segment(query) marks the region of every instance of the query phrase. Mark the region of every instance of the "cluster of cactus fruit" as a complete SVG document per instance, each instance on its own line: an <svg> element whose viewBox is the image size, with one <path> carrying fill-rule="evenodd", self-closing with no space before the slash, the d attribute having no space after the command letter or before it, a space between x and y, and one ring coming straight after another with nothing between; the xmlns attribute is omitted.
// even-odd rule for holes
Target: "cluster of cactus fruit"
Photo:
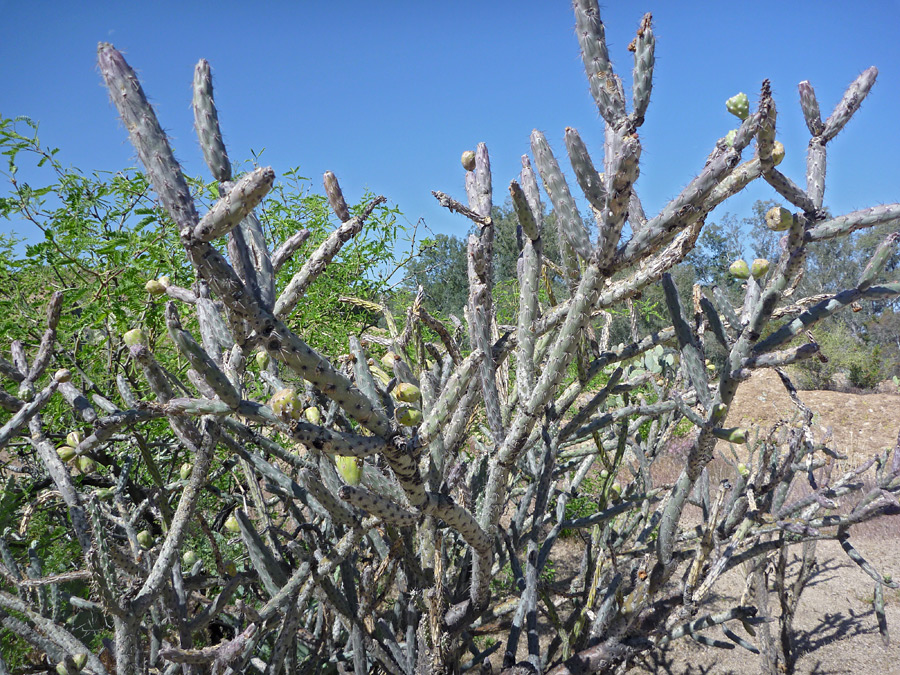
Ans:
<svg viewBox="0 0 900 675"><path fill-rule="evenodd" d="M727 101L741 125L716 143L699 175L654 217L646 217L635 187L641 154L640 129L650 98L656 44L649 13L635 37L632 107L610 62L596 0L575 0L576 29L591 90L606 127L601 173L574 128L565 129L565 147L596 224L585 225L547 138L535 130L520 176L508 186L522 235L517 325L501 331L492 302L493 186L486 146L462 154L468 204L436 192L439 202L477 225L468 242L469 297L464 319L449 324L430 315L420 293L402 325L378 302L350 299L383 314L387 331L350 340L349 353L333 361L309 347L290 326L292 310L349 238L359 233L380 196L352 218L335 175L325 174L325 191L340 225L280 289L276 273L299 245L293 237L272 251L254 211L274 182L274 171L263 167L235 179L220 133L208 65L202 60L195 70L193 110L204 158L219 186L220 200L201 218L167 141L132 69L110 44L99 45L100 71L159 199L174 223L197 277L193 288L179 288L164 277L146 282L152 303L166 301L166 329L186 369L183 377L160 366L140 326L121 338L143 391L121 375L109 396L86 396L66 372L35 388L54 354L62 294L50 303L48 327L30 365L23 345L15 342L0 371L19 387L0 401L11 415L0 431L0 447L23 431L64 505L81 554L69 573L37 577L3 546L0 622L67 673L333 672L444 673L468 671L576 673L610 672L685 635L710 646L760 651L773 669L791 661L768 627L767 576L787 572L767 567L767 555L786 556L789 545L801 544L805 561L788 604L808 580L817 539L835 537L875 582L876 613L883 631L883 578L848 542L852 525L895 510L900 486L900 447L842 475L833 475L836 451L810 434L812 417L781 368L818 353L817 343L792 344L810 325L859 300L897 297L900 283L880 279L898 234L884 239L856 286L815 302L791 297L808 248L865 227L900 223L900 203L829 218L823 208L826 145L849 120L875 80L875 68L863 72L823 123L811 85L800 83L802 109L811 134L805 189L780 172L775 103L764 81L755 111L744 93ZM761 177L796 211L778 207L765 216L771 229L785 232L777 263L736 261L730 273L746 282L742 307L734 307L718 289L695 288L692 305L684 303L667 272L688 255L710 210ZM776 368L797 405L798 422L758 434L726 424L737 387L758 368ZM626 306L648 285L662 280L671 327L645 335L633 320L631 342L609 346L609 309ZM72 598L66 611L98 614L113 628L101 660L46 601L45 588L66 589L71 579L90 580L89 597ZM563 530L582 532L583 557L566 588L553 587L543 573ZM748 603L707 615L704 602L723 573L744 562L749 570ZM653 471L684 419L692 425L688 451L675 483L666 483ZM720 440L739 445L732 479L714 487L707 470ZM598 512L569 519L566 508L588 475L599 475ZM71 407L76 432L47 429L40 411L57 390ZM155 456L135 432L161 419L171 431ZM496 597L489 581L508 564L516 581L506 597ZM560 268L568 298L546 298L537 291ZM217 481L230 470L242 475L241 493L223 493ZM500 621L503 639L484 650L475 637ZM558 236L561 264L545 260L542 241ZM162 457L171 457L179 480L167 485L159 472ZM544 221L538 176L553 206L555 227ZM539 612L548 617L556 636L547 644L539 638ZM226 561L220 549L223 538L242 550L242 558ZM201 340L184 327L180 313L193 311ZM79 480L79 476L103 466L108 482ZM208 541L211 557L186 547L188 541ZM704 515L699 526L684 515L689 504ZM210 524L207 503L215 498L220 508ZM713 370L711 347L726 355ZM728 642L708 635L718 626ZM755 139L753 158L741 157ZM57 451L50 438L67 438ZM805 497L790 491L803 482Z"/></svg>

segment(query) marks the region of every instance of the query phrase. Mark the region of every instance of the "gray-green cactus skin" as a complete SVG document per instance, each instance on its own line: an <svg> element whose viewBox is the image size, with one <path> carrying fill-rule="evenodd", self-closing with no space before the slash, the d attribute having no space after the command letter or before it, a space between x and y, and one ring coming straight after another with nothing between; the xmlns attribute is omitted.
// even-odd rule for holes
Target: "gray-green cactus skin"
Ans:
<svg viewBox="0 0 900 675"><path fill-rule="evenodd" d="M359 234L383 196L351 212L335 174L324 173L324 190L339 224L287 280L275 277L310 233L302 229L271 251L255 209L275 182L266 167L235 177L219 124L209 64L201 60L194 72L192 108L203 157L219 188L219 199L202 218L137 76L118 51L104 42L97 51L101 74L158 199L174 222L197 281L189 290L153 279L147 302L167 301L164 320L180 369L165 369L151 327L137 326L114 345L128 369L106 397L93 392L73 368L49 378L63 296L49 302L46 329L30 361L23 343L10 344L11 361L0 356L0 374L14 385L0 391L0 447L23 435L62 499L81 556L76 573L95 590L89 605L112 625L115 672L206 670L295 672L352 665L354 672L453 673L473 653L472 668L483 667L487 654L473 641L474 629L501 616L501 601L491 583L508 564L516 577L501 672L614 672L643 652L685 636L717 646L703 631L720 623L732 644L757 649L724 624L766 625L750 604L703 615L703 603L722 573L744 562L753 579L749 602L768 606L767 555L786 556L787 542L803 542L804 570L812 569L815 539L834 537L875 583L876 616L883 616L885 578L849 542L850 526L883 514L900 492L900 450L886 451L872 464L833 478L810 431L812 418L782 368L821 353L818 343L791 343L811 326L856 302L900 297L900 285L883 274L900 236L886 236L852 288L782 307L804 267L807 250L865 228L900 224L900 204L883 205L831 217L824 207L826 150L871 90L878 71L871 67L856 78L825 122L811 84L800 83L800 104L810 135L805 182L796 183L776 168L785 151L777 139L777 109L767 80L754 104L742 93L725 104L742 124L716 142L695 178L655 214L646 215L636 188L643 156L639 131L649 110L657 46L651 15L642 18L635 38L631 101L612 65L596 0L575 0L576 30L590 89L604 126L603 144L594 158L577 130L531 134L531 152L508 191L522 232L515 322L500 325L493 295L493 177L486 145L462 153L466 203L437 192L440 203L477 225L466 250L470 292L463 321L436 318L419 292L400 326L386 302L354 301L383 316L388 331L350 339L349 354L335 360L313 350L289 325L291 312L349 239ZM767 213L767 225L785 235L778 260L739 264L744 296L737 308L720 288L693 288L693 298L682 298L669 272L688 255L712 210L759 178L770 184L784 204ZM18 617L3 624L67 669L112 672L57 616L47 596L24 583L20 562L0 536L0 555L19 594L0 593L0 612ZM799 411L800 421L771 430L737 427L728 413L739 386L760 368L775 369ZM634 315L634 299L655 282L662 285L669 326L645 335L634 318L627 342L610 346L611 311ZM540 581L565 529L584 531L585 550L575 585L557 598ZM674 483L660 484L652 470L687 419L689 446ZM707 470L718 444L742 446L729 487L711 487ZM566 508L596 476L598 513L571 519ZM41 413L59 391L75 426L51 430ZM221 643L206 646L212 621L247 628ZM537 636L541 602L561 639L544 646ZM223 561L219 534L249 562L243 572ZM208 541L213 554L188 570L182 552ZM571 186L553 154L556 141L563 141L576 181ZM271 394L288 387L296 392L297 414L287 414ZM688 503L700 504L706 517L698 530L682 521ZM596 239L578 213L577 186L594 216ZM546 237L559 237L561 265L545 256ZM347 486L335 469L334 455L353 465ZM95 466L86 481L63 458ZM104 474L115 478L98 491L86 485ZM780 593L782 607L795 607L800 594ZM524 632L528 667L515 662ZM386 351L394 353L385 373L374 363ZM222 506L213 521L206 509L210 498ZM545 220L541 183L554 212ZM58 438L72 439L61 457Z"/></svg>

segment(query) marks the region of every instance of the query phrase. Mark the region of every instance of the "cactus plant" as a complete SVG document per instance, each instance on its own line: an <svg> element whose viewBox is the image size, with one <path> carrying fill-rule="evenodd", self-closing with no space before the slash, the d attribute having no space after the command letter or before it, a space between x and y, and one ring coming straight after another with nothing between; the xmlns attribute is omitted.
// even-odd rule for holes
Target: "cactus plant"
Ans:
<svg viewBox="0 0 900 675"><path fill-rule="evenodd" d="M724 625L737 622L766 634L768 555L786 556L787 542L837 538L853 560L888 584L848 541L852 525L890 512L900 490L900 450L887 451L869 466L836 478L816 455L811 416L780 367L817 354L819 345L786 346L803 329L862 299L897 298L900 284L881 280L897 238L884 240L856 286L805 305L782 320L773 313L803 269L807 246L897 219L900 204L832 217L822 207L825 147L845 125L873 84L875 70L864 71L824 123L809 84L801 85L801 103L812 135L805 189L774 168L785 152L776 138L776 107L767 81L754 111L743 93L727 105L743 122L723 143L710 138L711 153L695 178L654 216L645 217L636 186L642 154L640 129L649 103L657 43L649 14L642 18L635 41L631 115L612 62L595 0L575 0L577 34L591 92L605 125L602 173L574 128L563 133L578 185L597 215L596 237L581 221L573 193L544 133L532 133L533 160L556 217L545 220L538 179L527 156L509 192L522 230L519 303L513 327L500 323L493 299L493 175L486 145L462 154L467 205L439 192L440 202L477 225L468 242L467 338L427 312L422 295L412 302L402 331L384 303L373 303L389 326L373 340L352 338L347 355L329 359L292 330L291 313L348 239L360 233L380 197L351 214L334 173L323 176L329 204L341 223L276 287L275 275L306 237L294 235L272 252L253 211L275 179L265 167L234 177L219 127L208 63L195 69L193 111L202 150L220 197L202 217L137 77L115 47L99 45L100 70L153 188L174 224L197 279L190 291L161 278L146 289L169 300L164 316L171 343L151 344L143 328L130 329L118 354L128 369L96 403L94 420L77 417L83 435L54 447L72 428L52 429L41 411L70 376L43 377L54 350L62 295L51 298L45 333L30 364L24 345L13 343L0 371L12 384L2 401L11 414L0 430L0 447L22 434L60 497L91 599L71 602L71 611L98 612L112 626L115 672L195 670L249 671L458 672L462 667L490 669L475 630L494 620L507 621L504 652L493 657L501 672L615 672L638 656L686 636L715 644L703 631L721 623L730 641L756 648ZM746 281L742 306L735 308L721 290L696 288L690 308L667 273L689 253L713 208L761 177L798 213L779 207L767 214L768 227L785 233L778 262L734 262L731 273ZM20 593L0 593L4 624L64 668L109 674L111 666L87 649L40 593L13 573L4 576ZM730 406L741 383L759 368L775 368L801 414L799 426L782 425L765 436L728 423ZM602 320L660 281L670 326L644 336L635 322L629 342L611 347ZM541 581L564 529L584 531L583 561L566 593L551 596ZM721 574L744 563L756 580L747 604L698 615ZM747 446L727 488L714 492L705 478L718 439ZM677 430L687 425L689 446L676 481L660 484L652 470ZM556 236L564 252L564 289L536 297L550 265L542 245ZM599 512L574 519L566 509L592 473L600 477ZM506 615L491 581L508 564L516 579ZM543 645L537 624L542 602L560 638ZM696 499L708 516L698 529L683 522L685 506ZM221 530L246 563L240 572L223 549ZM80 472L111 468L80 479L66 463L76 458ZM215 567L197 574L200 547ZM211 644L213 620L230 632ZM366 348L387 349L381 368ZM811 486L798 498L792 488L802 480ZM516 663L523 634L527 665ZM755 156L740 163L754 141ZM104 503L94 482L113 499Z"/></svg>

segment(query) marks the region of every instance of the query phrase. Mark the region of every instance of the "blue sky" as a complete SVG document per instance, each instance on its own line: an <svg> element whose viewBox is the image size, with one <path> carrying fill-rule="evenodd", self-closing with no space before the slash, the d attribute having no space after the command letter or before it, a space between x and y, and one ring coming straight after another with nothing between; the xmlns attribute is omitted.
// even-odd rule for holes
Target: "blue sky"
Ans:
<svg viewBox="0 0 900 675"><path fill-rule="evenodd" d="M42 143L60 148L59 160L85 170L117 170L137 162L94 65L97 41L113 42L137 70L187 172L209 178L192 130L191 82L194 65L202 56L212 65L221 123L232 160L249 159L255 151L279 174L295 166L321 191L321 173L334 170L349 200L358 200L366 188L389 197L412 223L422 216L433 231L463 235L469 223L440 209L429 192L436 188L465 200L459 154L483 140L491 152L496 201L503 202L509 180L516 178L533 127L544 131L560 158L565 126L577 127L599 165L602 157L602 123L586 86L569 4L563 0L476 2L230 2L28 2L0 0L0 63L0 113L6 116L26 115L40 122ZM896 134L900 97L900 47L896 37L900 8L899 2L656 2L614 2L601 10L614 65L630 91L632 56L626 50L644 11L653 11L657 41L655 86L642 136L642 170L637 186L649 215L655 213L699 171L714 142L738 122L723 108L726 97L746 90L753 106L762 79L770 78L778 107L778 136L788 151L781 169L804 185L807 132L798 104L797 83L808 78L816 89L824 119L849 83L870 64L880 68L877 84L855 119L830 145L825 203L835 214L877 203L900 201L900 135ZM754 201L775 196L762 182L720 208L744 217ZM27 223L0 223L0 228L34 238ZM35 176L26 166L19 178Z"/></svg>

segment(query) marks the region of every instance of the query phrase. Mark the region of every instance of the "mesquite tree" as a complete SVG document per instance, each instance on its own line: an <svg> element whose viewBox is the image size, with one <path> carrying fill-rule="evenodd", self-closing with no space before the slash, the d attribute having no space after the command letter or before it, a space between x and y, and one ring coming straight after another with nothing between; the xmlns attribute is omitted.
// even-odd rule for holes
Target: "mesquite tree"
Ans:
<svg viewBox="0 0 900 675"><path fill-rule="evenodd" d="M547 139L535 130L519 179L508 186L522 234L517 325L498 325L492 304L493 178L485 145L463 154L468 206L436 191L440 203L478 224L468 243L469 296L464 318L445 325L429 313L419 293L399 323L384 304L346 299L383 317L385 327L350 340L348 353L332 360L312 349L290 326L292 311L346 241L358 234L381 197L351 215L334 174L325 173L324 186L339 225L283 288L275 288L276 271L297 251L298 237L270 251L253 211L273 184L273 170L262 167L236 179L222 140L206 61L195 70L193 109L204 158L219 186L220 198L201 218L161 127L132 69L110 44L99 45L99 68L158 198L169 213L197 278L191 289L152 279L146 289L165 306L166 325L181 366L164 368L139 326L122 337L133 377L117 376L113 390L87 395L77 377L63 370L39 386L56 348L55 327L66 297L53 295L46 332L31 360L17 341L0 372L19 389L0 400L11 416L0 432L0 447L23 431L68 513L67 525L81 553L70 570L43 575L41 549L21 555L3 538L0 622L65 672L344 672L431 673L500 666L502 672L603 673L685 635L713 646L762 650L767 670L791 669L790 616L811 569L817 539L836 538L875 581L875 607L883 633L883 578L849 543L852 525L898 509L900 447L842 475L833 475L835 450L813 440L811 417L781 367L819 354L815 342L794 343L808 327L856 301L900 296L900 284L879 278L900 234L887 236L854 287L823 298L793 299L807 249L864 227L900 223L900 203L828 218L823 208L826 147L858 108L876 78L874 67L862 73L824 123L810 83L800 83L802 109L811 135L805 189L776 169L784 150L776 140L776 107L765 81L754 112L742 93L727 102L742 124L714 146L701 172L657 215L647 218L635 189L641 155L640 128L650 99L655 43L649 14L635 37L632 106L610 64L596 2L576 0L576 26L589 84L606 128L601 174L574 128L564 131L567 154L597 224L586 227ZM696 288L686 304L666 273L689 253L711 209L761 177L792 207L769 211L770 228L784 232L778 262L734 263L732 273L746 281L743 306L733 307L717 289ZM726 425L737 387L758 368L775 368L796 401L799 421L761 434ZM628 306L644 287L662 281L671 327L642 336L634 319L629 344L608 345L609 309ZM564 530L582 532L582 561L568 589L554 588L543 575ZM750 569L746 604L704 615L704 602L724 572L743 563ZM653 470L684 421L693 426L680 475L668 484ZM710 486L708 467L719 439L745 447L730 481ZM94 652L66 618L87 613L108 622L110 637ZM598 513L569 519L566 509L589 475L598 475ZM72 407L72 428L49 428L40 412L57 390ZM769 574L775 574L783 611L780 640L767 627ZM790 545L802 544L804 566L788 594L784 562ZM476 635L495 621L506 627L503 640L484 650ZM557 217L553 232L544 225L538 175ZM544 259L543 240L557 236L562 265ZM508 565L514 586L499 594L490 583ZM548 616L556 637L539 639L538 611ZM684 517L689 503L702 509L700 525ZM558 297L548 279L558 273L568 296ZM781 558L772 573L764 562L773 553ZM718 625L729 643L709 636Z"/></svg>

